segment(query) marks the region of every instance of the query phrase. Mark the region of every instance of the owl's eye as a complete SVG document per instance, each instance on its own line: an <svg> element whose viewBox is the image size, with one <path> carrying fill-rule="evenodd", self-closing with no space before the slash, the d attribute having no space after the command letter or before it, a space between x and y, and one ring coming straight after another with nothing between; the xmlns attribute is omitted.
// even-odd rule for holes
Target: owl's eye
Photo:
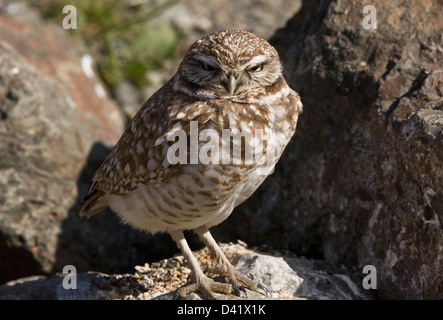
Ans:
<svg viewBox="0 0 443 320"><path fill-rule="evenodd" d="M207 71L215 71L218 69L214 67L205 63L203 63L202 66L203 69Z"/></svg>
<svg viewBox="0 0 443 320"><path fill-rule="evenodd" d="M263 64L260 65L256 66L255 66L249 69L249 71L256 72L258 72L262 70L263 68Z"/></svg>

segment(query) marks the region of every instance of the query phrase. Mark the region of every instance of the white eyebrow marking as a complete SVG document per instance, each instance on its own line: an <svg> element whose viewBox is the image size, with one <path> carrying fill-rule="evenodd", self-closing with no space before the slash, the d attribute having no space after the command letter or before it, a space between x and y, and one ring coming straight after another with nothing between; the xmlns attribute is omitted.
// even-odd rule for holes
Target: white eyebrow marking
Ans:
<svg viewBox="0 0 443 320"><path fill-rule="evenodd" d="M260 56L256 56L249 61L250 62L245 63L242 67L253 66L258 65L265 62L267 59L268 61L268 57L264 55L258 55Z"/></svg>

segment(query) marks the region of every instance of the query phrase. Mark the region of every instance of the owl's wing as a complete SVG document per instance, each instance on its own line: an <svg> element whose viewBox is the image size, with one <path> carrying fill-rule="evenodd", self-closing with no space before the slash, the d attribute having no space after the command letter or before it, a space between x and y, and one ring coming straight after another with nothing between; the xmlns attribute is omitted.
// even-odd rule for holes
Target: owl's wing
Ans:
<svg viewBox="0 0 443 320"><path fill-rule="evenodd" d="M183 162L183 154L180 162L175 163L168 160L168 149L179 140L181 144L185 141L186 147L185 163L189 163L190 124L193 119L197 122L206 122L209 118L204 113L210 109L203 101L191 101L190 97L171 90L171 81L149 98L134 117L118 142L93 177L93 183L88 194L83 199L84 205L79 215L89 217L108 206L106 195L126 195L141 187L151 183L160 182L166 182L175 175L181 173L180 167Z"/></svg>

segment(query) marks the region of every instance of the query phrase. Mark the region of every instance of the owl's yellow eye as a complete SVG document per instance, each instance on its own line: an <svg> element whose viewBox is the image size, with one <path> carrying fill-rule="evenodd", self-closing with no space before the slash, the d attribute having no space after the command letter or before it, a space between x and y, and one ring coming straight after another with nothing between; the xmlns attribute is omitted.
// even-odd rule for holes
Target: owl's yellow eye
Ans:
<svg viewBox="0 0 443 320"><path fill-rule="evenodd" d="M263 64L260 64L262 65L255 66L249 69L250 71L254 72L258 72L262 70L263 68Z"/></svg>
<svg viewBox="0 0 443 320"><path fill-rule="evenodd" d="M203 69L207 71L213 71L218 70L214 67L212 67L212 66L205 63L203 63L202 66Z"/></svg>

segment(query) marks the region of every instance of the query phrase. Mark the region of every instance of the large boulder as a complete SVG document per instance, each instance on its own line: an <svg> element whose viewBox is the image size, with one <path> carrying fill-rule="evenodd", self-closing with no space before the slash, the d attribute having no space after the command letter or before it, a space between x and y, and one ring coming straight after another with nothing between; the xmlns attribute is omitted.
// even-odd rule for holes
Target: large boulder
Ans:
<svg viewBox="0 0 443 320"><path fill-rule="evenodd" d="M94 73L87 54L59 25L43 22L35 12L14 2L4 7L0 16L0 259L0 283L23 276L60 272L65 264L75 264L80 270L101 269L120 271L128 269L127 261L134 263L136 258L134 247L140 244L143 235L136 231L122 226L113 214L90 223L83 222L78 216L79 198L87 192L94 171L107 154L123 131L124 119L116 106L107 96L99 79ZM120 256L116 257L113 251L123 245ZM110 237L108 233L97 231L103 229L109 230L115 237Z"/></svg>
<svg viewBox="0 0 443 320"><path fill-rule="evenodd" d="M250 243L267 243L311 257L324 259L331 263L357 267L361 271L366 264L375 266L378 277L378 293L381 298L432 299L443 295L443 190L443 22L441 15L443 3L436 1L371 1L376 9L377 29L365 29L361 23L367 14L363 13L364 3L356 1L320 1L305 0L300 12L272 37L271 41L277 48L283 60L288 82L300 94L304 107L295 136L273 174L256 194L235 212L228 222L218 228L218 235L230 234L232 238L240 238Z"/></svg>
<svg viewBox="0 0 443 320"><path fill-rule="evenodd" d="M67 269L65 274L60 273L46 277L29 277L12 281L5 285L0 286L0 299L19 300L108 300L112 299L137 300L157 299L162 300L178 299L176 289L186 284L190 272L182 255L161 261L134 267L136 272L128 274L118 274L110 275L94 272L78 273L73 269ZM267 292L260 290L256 292L246 290L246 295L220 295L220 299L244 299L265 300L270 299L323 300L369 300L373 298L369 292L363 289L357 275L343 267L332 267L323 261L310 260L290 254L264 252L248 249L238 244L222 245L222 249L239 270L252 276L267 288ZM213 263L208 249L197 251L196 255L202 263ZM202 300L202 295L193 293L187 296L187 300Z"/></svg>

